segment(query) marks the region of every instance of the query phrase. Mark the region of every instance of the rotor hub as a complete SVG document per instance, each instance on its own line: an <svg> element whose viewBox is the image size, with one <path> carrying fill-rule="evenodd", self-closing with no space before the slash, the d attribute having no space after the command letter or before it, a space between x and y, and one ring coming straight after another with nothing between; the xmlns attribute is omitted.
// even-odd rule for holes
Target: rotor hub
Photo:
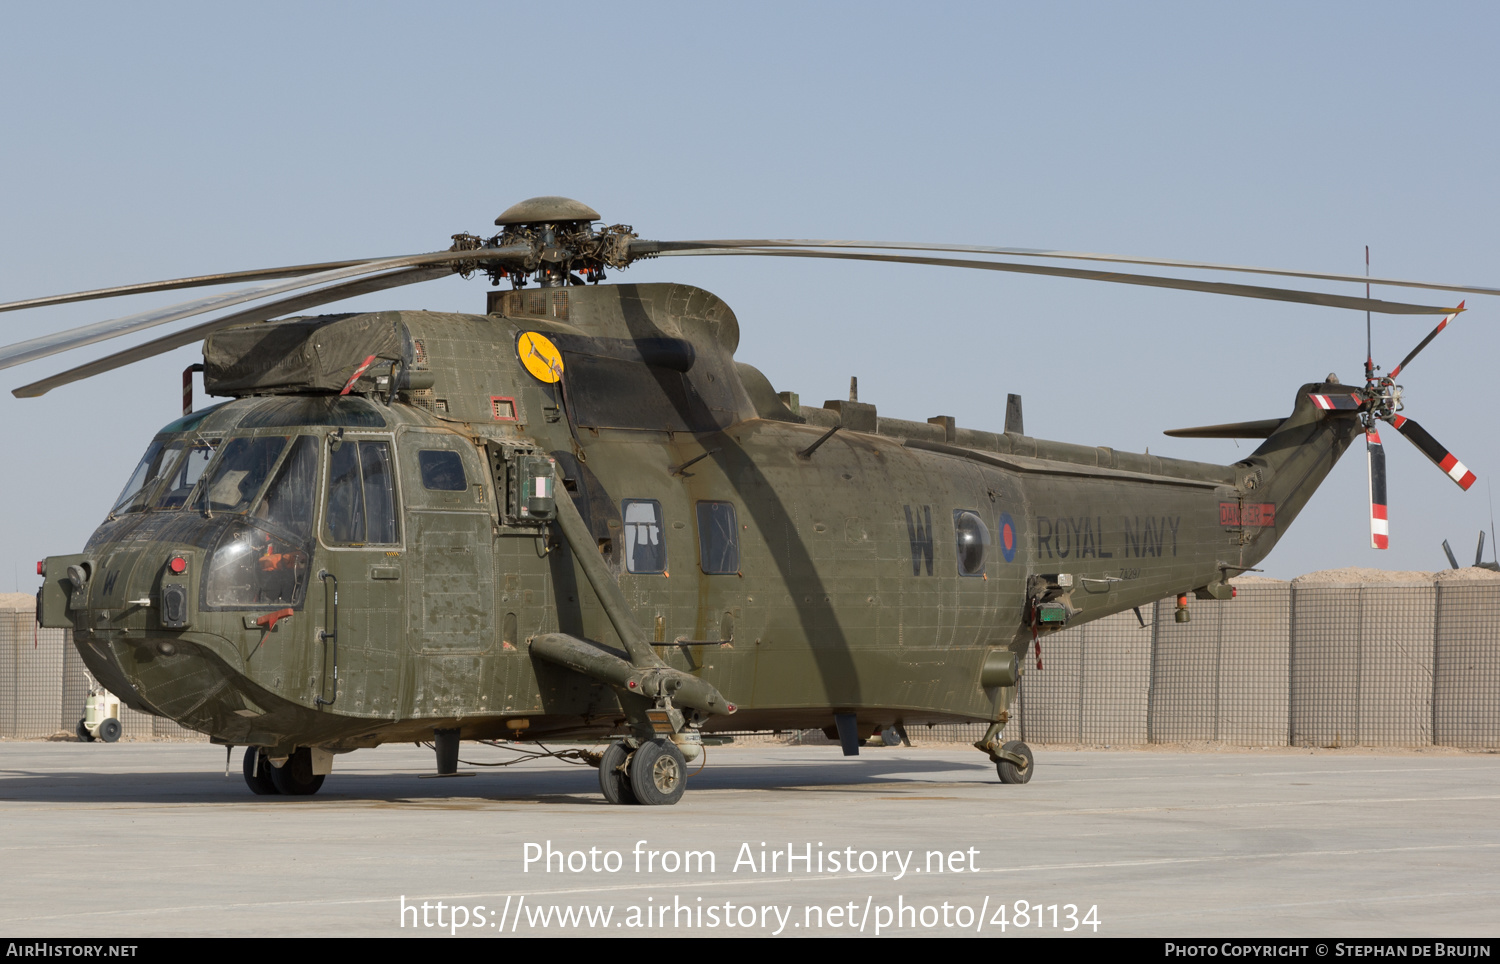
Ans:
<svg viewBox="0 0 1500 964"><path fill-rule="evenodd" d="M503 231L489 238L468 234L453 235L453 251L515 248L515 256L459 262L454 269L466 277L478 270L486 271L494 285L507 278L516 289L525 286L534 275L543 288L604 280L606 267L625 268L633 259L629 243L638 236L629 225L594 226L601 218L595 210L573 198L546 196L524 200L508 208L494 221Z"/></svg>

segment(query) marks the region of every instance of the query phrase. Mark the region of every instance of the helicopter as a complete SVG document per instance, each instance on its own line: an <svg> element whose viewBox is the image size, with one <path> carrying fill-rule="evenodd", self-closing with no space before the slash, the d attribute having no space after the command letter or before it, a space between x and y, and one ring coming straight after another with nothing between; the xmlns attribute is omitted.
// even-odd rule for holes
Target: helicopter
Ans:
<svg viewBox="0 0 1500 964"><path fill-rule="evenodd" d="M185 370L183 416L157 431L113 506L82 550L38 563L37 621L69 630L88 670L130 708L170 718L243 755L243 778L256 795L316 794L340 754L391 742L431 743L437 776L458 776L460 743L598 742L603 751L554 751L597 767L601 794L613 804L671 805L684 795L688 765L716 732L822 729L852 756L871 735L950 721L989 724L977 743L1005 785L1030 782L1036 763L1026 743L1003 738L1027 655L1057 631L1173 596L1185 622L1190 598L1233 599L1232 578L1265 557L1348 447L1365 436L1371 481L1371 544L1388 546L1380 422L1387 421L1466 490L1475 476L1403 411L1398 374L1463 310L1292 289L1033 263L1036 258L1231 271L1497 295L1498 289L1040 249L791 239L651 241L570 198L538 196L505 210L492 237L457 233L446 251L196 276L8 303L0 311L209 285L259 284L0 348L1 368L215 311L218 316L13 390L26 398L201 340L204 361ZM642 258L712 255L844 259L1033 274L1443 318L1389 376L1367 361L1364 386L1328 377L1297 388L1287 417L1168 431L1168 435L1262 440L1246 458L1224 466L1027 437L1019 397L1011 396L1003 432L887 417L856 393L812 407L736 356L740 323L725 301L690 284L601 284ZM483 315L406 310L307 315L310 308L455 273L492 282ZM194 410L194 373L210 395L230 400Z"/></svg>

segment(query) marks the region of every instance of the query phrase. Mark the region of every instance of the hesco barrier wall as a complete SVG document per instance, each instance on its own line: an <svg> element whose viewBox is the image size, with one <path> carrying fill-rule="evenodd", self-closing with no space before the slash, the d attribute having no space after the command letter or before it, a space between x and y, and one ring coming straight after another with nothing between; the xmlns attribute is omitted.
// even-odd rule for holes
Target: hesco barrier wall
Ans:
<svg viewBox="0 0 1500 964"><path fill-rule="evenodd" d="M1190 600L1191 622L1176 623L1174 599L1155 605L1149 697L1148 738L1150 742L1206 741L1265 746L1288 744L1290 590L1285 582L1248 576L1234 581L1239 597L1226 601Z"/></svg>
<svg viewBox="0 0 1500 964"><path fill-rule="evenodd" d="M1433 672L1436 632L1436 587L1432 574L1338 570L1302 576L1292 582L1291 671L1292 689L1290 731L1293 746L1380 745L1418 746L1433 743Z"/></svg>
<svg viewBox="0 0 1500 964"><path fill-rule="evenodd" d="M1150 607L1144 608L1145 629L1132 611L1118 614L1043 638L1041 646L1042 671L1038 671L1035 646L1028 651L1018 705L1012 709L1017 721L1008 726L1008 734L1032 743L1146 744L1152 637ZM972 739L982 736L982 726Z"/></svg>
<svg viewBox="0 0 1500 964"><path fill-rule="evenodd" d="M79 655L65 630L40 628L36 625L31 596L15 600L16 594L5 594L0 604L25 605L25 610L0 608L0 738L45 739L62 736L73 737L79 720L83 719L90 679ZM168 720L121 707L122 739L203 739L207 738Z"/></svg>
<svg viewBox="0 0 1500 964"><path fill-rule="evenodd" d="M1444 745L1474 748L1493 748L1500 745L1500 644L1500 579L1474 578L1475 569L1439 573L1436 582L1437 623L1433 667L1433 742Z"/></svg>
<svg viewBox="0 0 1500 964"><path fill-rule="evenodd" d="M1006 737L1038 744L1126 745L1201 741L1257 746L1415 746L1435 744L1471 748L1500 748L1500 573L1471 569L1437 573L1398 573L1359 569L1313 573L1289 583L1249 576L1234 580L1239 598L1223 601L1190 599L1191 622L1176 623L1172 598L1142 609L1145 627L1128 611L1043 638L1041 670L1031 648ZM41 739L72 734L84 711L89 677L64 631L37 628L28 597L0 596L0 738ZM173 722L124 709L124 739L205 739ZM972 741L985 731L982 723L909 728L913 741ZM831 743L818 729L761 738L813 743Z"/></svg>

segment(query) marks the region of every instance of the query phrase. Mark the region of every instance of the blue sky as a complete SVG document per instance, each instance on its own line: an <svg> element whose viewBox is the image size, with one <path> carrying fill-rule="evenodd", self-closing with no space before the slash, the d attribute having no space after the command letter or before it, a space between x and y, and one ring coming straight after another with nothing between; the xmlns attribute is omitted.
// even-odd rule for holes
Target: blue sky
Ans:
<svg viewBox="0 0 1500 964"><path fill-rule="evenodd" d="M576 197L649 237L845 237L1066 248L1357 273L1368 243L1376 274L1498 285L1495 6L1482 4L634 4L142 4L7 5L0 56L0 300L208 271L442 248L455 231L482 232L513 201L550 192ZM1231 441L1167 440L1163 428L1285 415L1299 385L1333 371L1354 382L1364 357L1364 317L1353 312L1085 283L924 268L745 259L665 259L630 269L629 281L687 281L718 293L735 308L744 332L739 356L812 403L845 395L850 374L883 414L918 419L948 413L965 425L999 429L1007 391L1024 395L1028 430L1038 436L1218 462L1243 456ZM1408 370L1408 410L1481 476L1465 495L1404 441L1390 440L1392 550L1368 550L1363 453L1348 455L1265 565L1277 577L1344 565L1436 569L1445 536L1467 553L1489 514L1485 481L1500 471L1499 433L1490 412L1500 299L1471 298L1469 311ZM31 400L12 399L9 389L105 352L99 347L1 372L0 589L31 589L35 559L80 548L157 427L173 418L191 348ZM4 343L182 298L171 295L0 316ZM454 279L364 298L358 306L483 310L483 282ZM1428 330L1429 320L1376 319L1376 359L1390 366Z"/></svg>

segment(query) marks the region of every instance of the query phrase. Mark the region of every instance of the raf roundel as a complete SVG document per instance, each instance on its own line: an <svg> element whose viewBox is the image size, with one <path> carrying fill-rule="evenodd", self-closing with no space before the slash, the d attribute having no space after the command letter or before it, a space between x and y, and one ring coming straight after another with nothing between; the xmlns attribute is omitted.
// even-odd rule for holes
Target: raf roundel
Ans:
<svg viewBox="0 0 1500 964"><path fill-rule="evenodd" d="M1008 513L1002 513L999 522L999 542L1004 560L1008 563L1014 561L1018 539L1015 525L1013 520Z"/></svg>

